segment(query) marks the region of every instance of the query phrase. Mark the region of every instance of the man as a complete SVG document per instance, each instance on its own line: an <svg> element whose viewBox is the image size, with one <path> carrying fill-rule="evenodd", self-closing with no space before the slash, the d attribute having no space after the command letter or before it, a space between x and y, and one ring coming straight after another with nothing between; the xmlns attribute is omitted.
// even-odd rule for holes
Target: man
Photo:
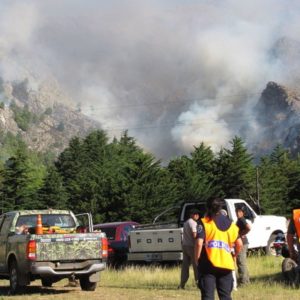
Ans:
<svg viewBox="0 0 300 300"><path fill-rule="evenodd" d="M191 264L193 265L194 275L196 283L198 279L197 276L197 267L194 260L194 254L195 240L197 232L197 222L199 219L199 211L196 209L191 209L189 213L189 219L184 223L183 230L182 248L183 254L183 260L181 270L181 277L180 284L178 288L184 289L185 285L189 278L189 268Z"/></svg>
<svg viewBox="0 0 300 300"><path fill-rule="evenodd" d="M236 257L238 271L239 283L241 285L249 284L250 283L249 274L246 261L247 259L247 252L249 243L246 235L248 234L248 233L251 229L250 225L248 224L244 216L245 210L245 206L240 206L242 207L237 207L236 211L237 219L238 217L236 224L238 226L239 230L239 236L241 239L243 243L243 247L242 249Z"/></svg>
<svg viewBox="0 0 300 300"><path fill-rule="evenodd" d="M223 199L219 198L212 198L207 201L207 212L205 217L201 219L201 223L198 227L195 249L195 260L198 267L198 283L201 293L201 300L213 300L215 288L217 288L219 299L224 300L231 300L231 294L233 286L233 279L232 272L235 268L234 263L234 259L232 255L232 247L235 251L235 255L239 253L242 247L242 242L238 235L238 228L236 225L220 212L225 203Z"/></svg>
<svg viewBox="0 0 300 300"><path fill-rule="evenodd" d="M289 253L291 258L296 261L299 265L300 260L297 252L294 245L294 238L296 235L297 239L297 243L296 243L299 253L299 248L300 228L300 209L294 209L293 212L292 218L289 223L287 234L287 241Z"/></svg>

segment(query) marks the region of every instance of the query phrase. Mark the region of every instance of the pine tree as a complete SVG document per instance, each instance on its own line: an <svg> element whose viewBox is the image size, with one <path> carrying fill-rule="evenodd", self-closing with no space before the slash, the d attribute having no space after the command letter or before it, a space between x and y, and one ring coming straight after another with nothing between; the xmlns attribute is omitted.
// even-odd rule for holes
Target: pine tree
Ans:
<svg viewBox="0 0 300 300"><path fill-rule="evenodd" d="M44 170L42 166L38 164L34 157L29 155L22 147L16 150L16 154L8 159L5 164L1 174L3 179L2 186L0 192L2 200L2 211L7 211L17 209L35 209L38 205L35 195L37 190L41 185L44 174Z"/></svg>
<svg viewBox="0 0 300 300"><path fill-rule="evenodd" d="M191 153L191 157L183 156L169 162L168 170L176 182L177 183L178 201L186 201L191 202L206 201L210 197L216 193L217 189L214 180L214 176L213 172L214 168L214 155L210 147L206 147L202 142L199 146L194 148L194 152Z"/></svg>
<svg viewBox="0 0 300 300"><path fill-rule="evenodd" d="M39 201L39 208L46 209L50 208L55 209L68 209L67 199L68 201L66 189L63 184L63 181L60 175L54 166L53 166L48 169L46 178L45 178L43 186L38 190L37 197Z"/></svg>
<svg viewBox="0 0 300 300"><path fill-rule="evenodd" d="M217 184L222 187L222 191L225 197L230 198L235 198L250 199L254 193L255 171L252 161L252 155L248 153L241 138L236 137L230 142L233 148L229 149L222 149L219 153L218 160L217 158L215 172L217 180Z"/></svg>
<svg viewBox="0 0 300 300"><path fill-rule="evenodd" d="M289 152L280 145L277 145L270 155L266 156L261 159L260 167L261 202L265 212L272 214L277 214L289 216L293 208L297 207L300 203L299 183L300 181L300 164L298 159L295 160L291 159Z"/></svg>

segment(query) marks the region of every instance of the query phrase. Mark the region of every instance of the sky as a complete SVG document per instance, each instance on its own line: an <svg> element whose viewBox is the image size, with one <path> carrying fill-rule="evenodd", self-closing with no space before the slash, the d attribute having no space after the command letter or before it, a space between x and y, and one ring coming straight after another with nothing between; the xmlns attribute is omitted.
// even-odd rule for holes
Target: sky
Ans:
<svg viewBox="0 0 300 300"><path fill-rule="evenodd" d="M174 0L112 0L108 1L94 0L26 0L20 1L0 0L0 75L4 81L23 80L30 77L29 83L34 90L40 83L50 77L56 78L61 88L84 113L98 121L110 137L117 136L126 129L143 148L163 160L189 153L202 142L217 151L222 147L228 147L230 140L237 135L242 137L249 146L260 134L252 111L268 81L274 81L289 87L296 87L299 77L300 1L276 0L245 0L241 1L193 0L182 1Z"/></svg>

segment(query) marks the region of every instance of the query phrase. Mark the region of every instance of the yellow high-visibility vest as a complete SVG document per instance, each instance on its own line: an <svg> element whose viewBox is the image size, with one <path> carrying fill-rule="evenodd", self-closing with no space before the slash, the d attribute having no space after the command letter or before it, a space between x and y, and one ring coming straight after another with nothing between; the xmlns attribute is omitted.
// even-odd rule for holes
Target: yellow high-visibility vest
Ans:
<svg viewBox="0 0 300 300"><path fill-rule="evenodd" d="M235 270L234 260L231 251L232 246L238 237L239 228L233 223L230 226L227 231L222 231L218 229L215 223L212 219L206 218L201 218L202 222L204 226L205 232L205 247L207 254L208 258L213 266L220 268L231 270Z"/></svg>
<svg viewBox="0 0 300 300"><path fill-rule="evenodd" d="M299 240L300 238L300 209L294 209L293 212L293 218L296 231L298 238Z"/></svg>

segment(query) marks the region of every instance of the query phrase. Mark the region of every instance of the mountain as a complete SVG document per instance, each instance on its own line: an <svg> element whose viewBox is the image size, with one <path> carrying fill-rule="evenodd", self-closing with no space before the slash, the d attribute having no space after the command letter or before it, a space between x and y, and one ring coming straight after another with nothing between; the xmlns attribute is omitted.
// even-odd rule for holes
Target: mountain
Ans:
<svg viewBox="0 0 300 300"><path fill-rule="evenodd" d="M291 154L295 156L300 150L300 93L292 89L274 82L269 82L263 91L257 104L254 108L255 119L258 125L259 131L257 132L256 151L262 153L271 151L277 144L281 144L286 148L290 150Z"/></svg>
<svg viewBox="0 0 300 300"><path fill-rule="evenodd" d="M0 79L0 131L2 136L8 133L20 138L27 144L30 149L41 152L46 152L50 151L56 154L60 153L68 144L69 140L75 136L83 137L89 133L93 129L100 128L100 124L92 120L80 112L80 108L74 106L69 98L63 94L56 81L52 79L45 80L37 86L32 86L28 80L9 82Z"/></svg>
<svg viewBox="0 0 300 300"><path fill-rule="evenodd" d="M77 106L63 93L58 84L54 79L48 79L35 85L32 84L33 80L11 81L4 81L0 79L0 145L3 144L3 137L8 133L23 140L28 145L29 149L40 152L51 152L57 155L67 146L71 138L75 136L83 137L87 135L90 131L101 128L100 124L81 113L80 108ZM288 148L293 155L297 155L300 150L300 93L292 89L274 82L269 82L266 86L253 110L256 124L256 138L252 140L249 148L256 158L273 150L277 144L281 144L286 148Z"/></svg>

